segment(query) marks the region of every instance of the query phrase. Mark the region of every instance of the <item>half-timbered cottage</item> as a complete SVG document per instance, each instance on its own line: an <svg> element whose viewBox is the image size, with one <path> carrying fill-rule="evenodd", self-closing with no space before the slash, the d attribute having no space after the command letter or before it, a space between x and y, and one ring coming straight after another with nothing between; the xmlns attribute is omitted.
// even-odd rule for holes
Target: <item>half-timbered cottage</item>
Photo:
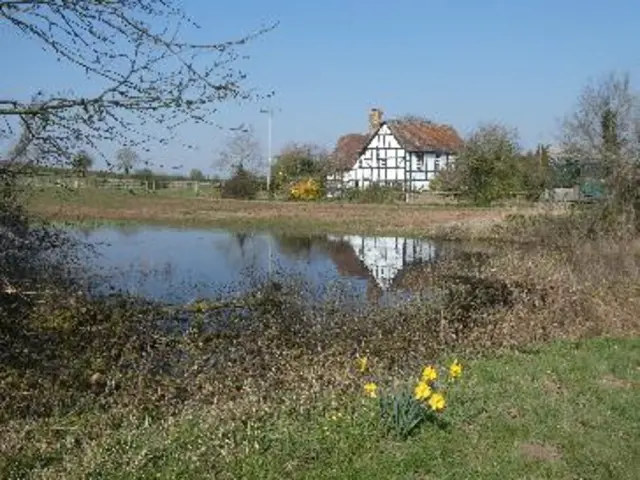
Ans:
<svg viewBox="0 0 640 480"><path fill-rule="evenodd" d="M438 171L454 160L462 145L462 139L453 127L420 120L397 120L383 121L381 109L372 109L369 116L370 130L368 134L350 134L342 136L338 141L333 156L333 171L327 178L328 186L336 188L365 188L373 184L397 185L406 191L416 191L425 190Z"/></svg>

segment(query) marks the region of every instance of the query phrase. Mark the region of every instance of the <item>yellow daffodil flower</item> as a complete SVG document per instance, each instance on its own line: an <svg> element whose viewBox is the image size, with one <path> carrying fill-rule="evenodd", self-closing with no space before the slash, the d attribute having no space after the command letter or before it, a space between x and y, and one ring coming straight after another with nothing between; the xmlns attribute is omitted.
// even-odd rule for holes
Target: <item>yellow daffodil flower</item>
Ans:
<svg viewBox="0 0 640 480"><path fill-rule="evenodd" d="M365 393L370 397L375 399L378 395L378 387L375 383L371 382L370 382L366 384L365 383L364 389Z"/></svg>
<svg viewBox="0 0 640 480"><path fill-rule="evenodd" d="M439 393L435 393L429 398L428 403L429 405L434 411L439 412L445 409L446 403L445 399L443 395Z"/></svg>
<svg viewBox="0 0 640 480"><path fill-rule="evenodd" d="M366 371L368 363L368 361L367 357L360 357L357 359L358 369L361 373L364 373Z"/></svg>
<svg viewBox="0 0 640 480"><path fill-rule="evenodd" d="M436 380L438 376L438 372L436 368L431 365L427 365L424 369L422 373L422 381L427 382L431 382Z"/></svg>
<svg viewBox="0 0 640 480"><path fill-rule="evenodd" d="M460 377L462 373L462 366L457 360L453 360L455 361L450 365L449 370L449 374L452 379L455 379Z"/></svg>
<svg viewBox="0 0 640 480"><path fill-rule="evenodd" d="M415 399L420 401L428 399L432 392L430 387L425 381L419 381L414 390L414 395Z"/></svg>
<svg viewBox="0 0 640 480"><path fill-rule="evenodd" d="M376 384L372 382L365 384L364 387L365 392L368 396L372 398L376 398L377 396L377 388L378 388Z"/></svg>

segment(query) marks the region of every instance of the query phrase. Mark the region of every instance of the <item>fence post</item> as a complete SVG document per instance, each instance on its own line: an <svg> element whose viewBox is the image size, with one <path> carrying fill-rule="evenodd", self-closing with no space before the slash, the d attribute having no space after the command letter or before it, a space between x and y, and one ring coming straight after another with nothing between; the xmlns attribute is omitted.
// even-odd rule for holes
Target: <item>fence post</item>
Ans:
<svg viewBox="0 0 640 480"><path fill-rule="evenodd" d="M199 192L199 182L196 180L194 183L194 191L196 196L198 196Z"/></svg>

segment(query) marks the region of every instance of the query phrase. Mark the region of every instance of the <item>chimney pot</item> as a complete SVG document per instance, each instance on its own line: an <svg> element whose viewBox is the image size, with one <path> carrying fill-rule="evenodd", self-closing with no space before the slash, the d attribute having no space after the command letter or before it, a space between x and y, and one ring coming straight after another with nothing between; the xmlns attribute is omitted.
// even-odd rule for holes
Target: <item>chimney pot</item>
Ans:
<svg viewBox="0 0 640 480"><path fill-rule="evenodd" d="M370 131L374 131L378 129L382 122L383 113L381 109L375 108L371 108L369 115L369 125Z"/></svg>

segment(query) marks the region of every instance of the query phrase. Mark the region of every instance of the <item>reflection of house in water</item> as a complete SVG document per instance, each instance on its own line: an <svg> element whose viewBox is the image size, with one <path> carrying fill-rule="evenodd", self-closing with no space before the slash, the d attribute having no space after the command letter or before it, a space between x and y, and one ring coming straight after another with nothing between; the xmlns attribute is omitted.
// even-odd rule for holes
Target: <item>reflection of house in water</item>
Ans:
<svg viewBox="0 0 640 480"><path fill-rule="evenodd" d="M365 278L373 278L380 290L388 290L398 286L396 279L410 266L436 260L437 252L433 244L425 240L397 237L367 237L350 235L339 237L329 235L328 240L333 244L330 250L330 254L340 274Z"/></svg>

